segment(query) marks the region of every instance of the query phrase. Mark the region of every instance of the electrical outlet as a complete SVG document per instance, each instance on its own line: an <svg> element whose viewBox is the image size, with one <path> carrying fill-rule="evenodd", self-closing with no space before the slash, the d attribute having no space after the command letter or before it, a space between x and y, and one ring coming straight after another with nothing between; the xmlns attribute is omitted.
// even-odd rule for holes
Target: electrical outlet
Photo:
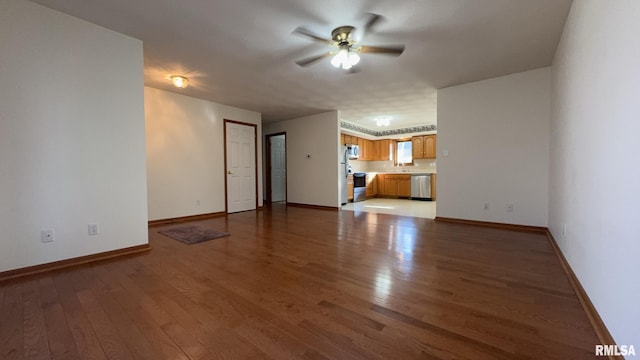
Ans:
<svg viewBox="0 0 640 360"><path fill-rule="evenodd" d="M98 224L89 224L88 227L88 235L91 236L98 235L99 231L99 229Z"/></svg>
<svg viewBox="0 0 640 360"><path fill-rule="evenodd" d="M55 239L55 230L53 229L42 229L41 232L41 242L44 243L53 242Z"/></svg>
<svg viewBox="0 0 640 360"><path fill-rule="evenodd" d="M514 210L514 205L512 204L507 204L507 212L513 212Z"/></svg>
<svg viewBox="0 0 640 360"><path fill-rule="evenodd" d="M484 206L484 210L488 210L489 208L489 203L485 203Z"/></svg>
<svg viewBox="0 0 640 360"><path fill-rule="evenodd" d="M201 204L200 200L196 200L196 205L198 206L202 205Z"/></svg>

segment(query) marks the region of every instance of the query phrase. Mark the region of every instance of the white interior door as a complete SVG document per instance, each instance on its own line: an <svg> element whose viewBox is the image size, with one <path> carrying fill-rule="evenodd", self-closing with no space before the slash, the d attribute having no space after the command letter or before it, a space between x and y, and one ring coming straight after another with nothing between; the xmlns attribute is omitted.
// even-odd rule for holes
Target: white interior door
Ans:
<svg viewBox="0 0 640 360"><path fill-rule="evenodd" d="M230 122L226 122L227 172L227 211L230 213L256 209L256 170L255 147L255 128L252 126L239 124Z"/></svg>
<svg viewBox="0 0 640 360"><path fill-rule="evenodd" d="M271 167L271 180L272 194L271 198L272 202L276 202L285 201L286 193L286 160L285 139L285 135L280 135L269 137L271 146L270 150L271 157L270 161Z"/></svg>

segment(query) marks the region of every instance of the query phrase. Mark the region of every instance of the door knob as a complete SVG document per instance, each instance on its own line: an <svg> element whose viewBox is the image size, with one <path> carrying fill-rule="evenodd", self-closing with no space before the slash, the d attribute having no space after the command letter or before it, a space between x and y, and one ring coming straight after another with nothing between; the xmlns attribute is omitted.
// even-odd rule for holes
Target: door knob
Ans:
<svg viewBox="0 0 640 360"><path fill-rule="evenodd" d="M233 174L233 172L232 171L228 171L228 174Z"/></svg>

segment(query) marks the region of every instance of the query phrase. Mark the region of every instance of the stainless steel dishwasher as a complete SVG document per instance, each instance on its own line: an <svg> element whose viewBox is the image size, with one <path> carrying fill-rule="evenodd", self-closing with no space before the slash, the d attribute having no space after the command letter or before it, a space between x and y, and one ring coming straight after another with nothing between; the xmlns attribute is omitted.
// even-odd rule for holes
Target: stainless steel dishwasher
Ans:
<svg viewBox="0 0 640 360"><path fill-rule="evenodd" d="M430 190L431 183L430 179L431 175L429 174L416 174L411 176L411 200L431 200L431 188Z"/></svg>

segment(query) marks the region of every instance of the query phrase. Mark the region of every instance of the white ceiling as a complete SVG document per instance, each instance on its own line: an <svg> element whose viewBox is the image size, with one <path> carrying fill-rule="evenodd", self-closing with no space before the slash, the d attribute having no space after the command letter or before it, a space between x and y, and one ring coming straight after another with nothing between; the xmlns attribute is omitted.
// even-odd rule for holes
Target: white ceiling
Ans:
<svg viewBox="0 0 640 360"><path fill-rule="evenodd" d="M379 116L391 116L391 129L436 124L436 89L542 67L550 65L571 4L571 0L357 0L346 2L342 0L88 0L35 0L35 2L144 41L145 85L263 113L263 122L286 120L335 109L340 110L341 119L376 131L375 119ZM327 58L308 68L297 67L294 61L328 51L324 45L290 34L299 25L327 38L335 27L347 24L362 29L368 12L382 15L387 19L362 41L366 45L406 44L406 50L399 58L363 53L360 73L349 74L332 67ZM191 79L188 89L174 89L167 78L171 74L185 74Z"/></svg>

